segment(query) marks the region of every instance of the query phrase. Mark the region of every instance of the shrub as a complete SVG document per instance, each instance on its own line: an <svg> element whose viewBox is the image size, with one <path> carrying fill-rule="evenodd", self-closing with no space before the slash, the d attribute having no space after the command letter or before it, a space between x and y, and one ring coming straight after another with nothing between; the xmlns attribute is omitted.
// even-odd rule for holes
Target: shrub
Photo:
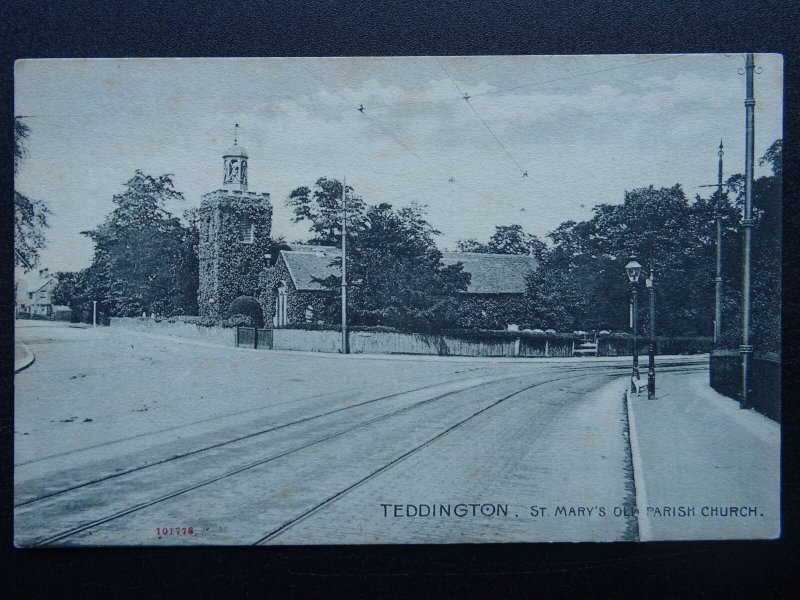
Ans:
<svg viewBox="0 0 800 600"><path fill-rule="evenodd" d="M218 324L224 328L245 327L253 327L253 319L248 315L239 314L235 314L227 319L223 319Z"/></svg>
<svg viewBox="0 0 800 600"><path fill-rule="evenodd" d="M231 304L228 311L228 320L236 316L246 316L250 318L251 322L248 326L263 327L263 311L260 304L256 298L249 296L238 296Z"/></svg>

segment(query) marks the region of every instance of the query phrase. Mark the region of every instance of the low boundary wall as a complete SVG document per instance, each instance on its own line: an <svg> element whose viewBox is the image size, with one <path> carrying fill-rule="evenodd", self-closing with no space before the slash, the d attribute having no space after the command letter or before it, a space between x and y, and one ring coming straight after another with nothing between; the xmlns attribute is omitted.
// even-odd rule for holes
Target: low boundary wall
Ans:
<svg viewBox="0 0 800 600"><path fill-rule="evenodd" d="M188 323L178 323L156 322L151 319L146 319L131 317L110 317L110 326L172 337L198 340L217 345L230 347L235 345L236 328L206 327Z"/></svg>
<svg viewBox="0 0 800 600"><path fill-rule="evenodd" d="M779 354L755 352L751 355L748 386L749 406L772 420L781 422L781 360ZM740 401L742 386L742 358L737 349L721 349L712 351L710 358L710 386L721 394Z"/></svg>
<svg viewBox="0 0 800 600"><path fill-rule="evenodd" d="M355 329L348 332L349 351L354 354L408 354L451 356L497 357L572 357L583 336L562 334L547 335L505 331L448 331L430 334L364 330ZM156 322L152 319L111 317L111 326L175 337L199 340L228 347L237 345L237 328L207 327L186 323ZM334 353L341 352L341 332L334 329L277 328L272 330L271 344L259 333L259 348L267 349ZM659 353L677 354L702 352L705 348L705 338L658 338ZM622 356L631 354L632 343L629 338L605 338L601 336L598 340L598 356ZM639 345L640 353L646 353L647 345L645 341ZM239 343L244 347L248 343Z"/></svg>

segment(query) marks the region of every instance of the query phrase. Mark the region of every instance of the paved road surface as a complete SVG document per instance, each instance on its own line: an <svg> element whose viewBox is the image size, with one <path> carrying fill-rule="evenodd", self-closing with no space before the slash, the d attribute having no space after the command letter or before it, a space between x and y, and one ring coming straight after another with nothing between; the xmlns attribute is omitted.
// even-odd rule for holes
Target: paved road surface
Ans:
<svg viewBox="0 0 800 600"><path fill-rule="evenodd" d="M638 537L626 412L622 394L629 359L508 360L313 355L219 348L175 342L111 328L79 329L32 323L18 328L18 337L34 351L38 360L16 378L15 537L19 545L152 544L240 544L630 540ZM663 369L704 369L702 358L663 360Z"/></svg>

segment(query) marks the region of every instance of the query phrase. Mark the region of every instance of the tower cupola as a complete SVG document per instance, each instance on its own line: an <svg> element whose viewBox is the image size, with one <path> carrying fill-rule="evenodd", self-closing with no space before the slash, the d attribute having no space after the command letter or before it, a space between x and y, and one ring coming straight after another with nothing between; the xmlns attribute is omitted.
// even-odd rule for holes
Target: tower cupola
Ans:
<svg viewBox="0 0 800 600"><path fill-rule="evenodd" d="M224 166L223 185L224 189L231 191L239 191L243 192L247 191L247 169L248 155L245 149L238 145L238 124L236 124L235 131L234 142L233 146L229 147L223 155Z"/></svg>

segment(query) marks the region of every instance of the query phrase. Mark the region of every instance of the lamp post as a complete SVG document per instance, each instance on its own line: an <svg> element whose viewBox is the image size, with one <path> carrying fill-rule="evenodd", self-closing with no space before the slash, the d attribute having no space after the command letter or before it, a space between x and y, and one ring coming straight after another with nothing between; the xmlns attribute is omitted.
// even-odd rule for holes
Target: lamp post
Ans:
<svg viewBox="0 0 800 600"><path fill-rule="evenodd" d="M632 375L631 388L631 392L636 392L634 381L639 379L638 352L637 343L638 315L638 291L636 286L641 275L642 265L633 259L625 266L626 273L632 288L632 321L633 343Z"/></svg>
<svg viewBox="0 0 800 600"><path fill-rule="evenodd" d="M718 169L718 194L715 209L716 231L716 267L715 290L715 314L714 333L713 342L717 345L722 329L722 285L723 281L722 276L722 209L721 211L723 188L723 158L724 154L722 141L721 139L718 154L719 158Z"/></svg>
<svg viewBox="0 0 800 600"><path fill-rule="evenodd" d="M648 363L648 399L654 399L656 390L655 375L655 358L656 344L655 321L655 266L651 263L649 276L646 280L646 285L649 290L650 316Z"/></svg>
<svg viewBox="0 0 800 600"><path fill-rule="evenodd" d="M346 253L347 225L346 184L346 178L343 178L342 189L342 231L341 250L342 258L341 281L341 325L342 323L341 354L349 354L347 324L347 257Z"/></svg>
<svg viewBox="0 0 800 600"><path fill-rule="evenodd" d="M722 210L723 202L723 188L725 185L723 182L723 159L724 153L722 140L721 139L718 152L718 180L716 184L712 184L697 186L702 188L707 187L717 187L717 196L715 204L716 240L716 266L715 289L715 314L713 326L713 342L715 346L719 343L720 337L722 333L722 301L723 289L722 264L723 250L722 246L723 240Z"/></svg>

